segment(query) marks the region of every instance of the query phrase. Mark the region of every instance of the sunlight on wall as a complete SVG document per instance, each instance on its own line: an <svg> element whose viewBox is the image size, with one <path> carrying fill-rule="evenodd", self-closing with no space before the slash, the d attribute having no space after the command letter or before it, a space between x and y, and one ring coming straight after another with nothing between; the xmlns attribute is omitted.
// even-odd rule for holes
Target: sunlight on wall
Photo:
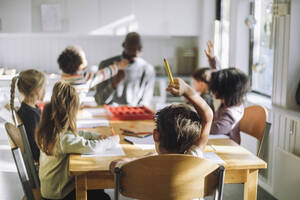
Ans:
<svg viewBox="0 0 300 200"><path fill-rule="evenodd" d="M134 14L132 14L127 16L113 22L90 32L89 31L89 35L124 35L132 31L137 31L138 29L138 23Z"/></svg>

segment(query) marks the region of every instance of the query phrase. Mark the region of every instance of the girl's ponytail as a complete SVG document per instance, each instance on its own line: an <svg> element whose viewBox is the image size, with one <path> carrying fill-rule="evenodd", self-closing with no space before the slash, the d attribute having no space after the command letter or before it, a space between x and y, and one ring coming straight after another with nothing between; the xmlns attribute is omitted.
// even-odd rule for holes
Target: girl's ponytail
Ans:
<svg viewBox="0 0 300 200"><path fill-rule="evenodd" d="M15 110L14 105L15 91L16 83L19 77L20 76L15 76L12 80L11 86L11 90L10 103L10 110L11 108L13 122L16 124L15 113L14 115Z"/></svg>

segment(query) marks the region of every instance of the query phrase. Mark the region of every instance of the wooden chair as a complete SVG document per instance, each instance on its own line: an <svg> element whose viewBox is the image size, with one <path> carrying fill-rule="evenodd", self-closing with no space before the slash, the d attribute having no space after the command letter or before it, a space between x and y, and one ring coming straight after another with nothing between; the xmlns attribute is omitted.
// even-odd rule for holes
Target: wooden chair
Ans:
<svg viewBox="0 0 300 200"><path fill-rule="evenodd" d="M28 168L29 176L31 177L30 179L32 183L34 188L40 188L40 183L38 175L38 167L39 165L34 162L33 155L27 135L24 124L23 123L16 111L17 110L12 110L12 113L14 117L14 122L15 124L18 128L21 134L22 142L23 147L24 151L22 151L23 156L25 160L25 163Z"/></svg>
<svg viewBox="0 0 300 200"><path fill-rule="evenodd" d="M225 168L207 160L189 155L179 154L166 154L164 155L150 156L135 160L131 162L127 163L120 167L115 167L115 200L119 200L119 193L127 197L139 199L154 199L158 200L163 199L176 199L180 200L197 198L201 198L215 193L215 199L222 200L224 178Z"/></svg>
<svg viewBox="0 0 300 200"><path fill-rule="evenodd" d="M39 190L35 189L32 189L31 186L29 178L22 154L19 147L11 148L13 156L17 169L20 180L22 184L22 186L26 199L31 200L40 200L41 198L41 196ZM24 197L23 199L25 199Z"/></svg>
<svg viewBox="0 0 300 200"><path fill-rule="evenodd" d="M28 152L26 152L26 149L23 142L24 141L23 136L21 133L20 129L18 128L14 125L8 122L5 125L5 126L11 147L15 162L24 191L24 193L28 199L32 199L30 194L28 193L28 189L29 187L32 193L32 194L35 198L36 199L40 199L39 179L38 176L37 172L33 164L29 163L28 159L26 159L28 156Z"/></svg>
<svg viewBox="0 0 300 200"><path fill-rule="evenodd" d="M267 111L263 106L255 105L254 106L250 106L245 108L243 117L240 121L240 131L241 131L256 138L257 139L259 143L259 147L257 153L258 158L260 155L263 142L265 135L269 134L270 129L271 127L271 123L266 122L267 116Z"/></svg>

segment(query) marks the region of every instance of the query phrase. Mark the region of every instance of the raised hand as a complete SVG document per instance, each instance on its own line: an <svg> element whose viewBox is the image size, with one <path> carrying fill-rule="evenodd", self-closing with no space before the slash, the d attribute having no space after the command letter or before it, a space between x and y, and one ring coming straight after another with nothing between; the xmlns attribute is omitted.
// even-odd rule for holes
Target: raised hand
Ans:
<svg viewBox="0 0 300 200"><path fill-rule="evenodd" d="M171 82L166 90L170 92L172 94L176 96L179 96L186 95L190 92L191 88L186 82L185 84L185 81L179 78L175 78L174 80L174 84L171 84Z"/></svg>
<svg viewBox="0 0 300 200"><path fill-rule="evenodd" d="M204 50L205 53L208 58L209 59L213 59L214 57L214 46L212 41L210 39L207 43L207 49Z"/></svg>

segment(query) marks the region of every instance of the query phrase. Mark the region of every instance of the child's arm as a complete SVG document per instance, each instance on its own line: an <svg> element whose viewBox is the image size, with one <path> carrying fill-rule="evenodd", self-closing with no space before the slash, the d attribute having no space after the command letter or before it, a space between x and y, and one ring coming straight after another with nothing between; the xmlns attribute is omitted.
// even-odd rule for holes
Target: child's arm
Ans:
<svg viewBox="0 0 300 200"><path fill-rule="evenodd" d="M214 46L212 41L210 39L207 43L207 49L204 50L205 53L208 59L208 62L211 69L219 69L221 68L220 65L219 61L217 59L214 55Z"/></svg>
<svg viewBox="0 0 300 200"><path fill-rule="evenodd" d="M86 131L79 130L78 132L77 130L78 135L81 136L86 139L93 140L102 139L106 139L107 137L107 136L96 133L94 133Z"/></svg>
<svg viewBox="0 0 300 200"><path fill-rule="evenodd" d="M87 139L81 136L76 135L71 132L65 132L61 137L60 142L61 148L64 153L78 153L82 154L86 153L101 152L111 148L115 146L119 141L120 140L119 135L112 136L105 139L101 139L100 140L99 135L97 139Z"/></svg>
<svg viewBox="0 0 300 200"><path fill-rule="evenodd" d="M102 83L102 82L115 76L118 74L119 70L124 70L125 68L129 66L129 61L126 59L122 59L122 60L118 62L113 62L115 63L104 68L99 70L96 72L94 77L90 85L90 88L92 88L96 86L97 84Z"/></svg>
<svg viewBox="0 0 300 200"><path fill-rule="evenodd" d="M171 92L174 96L175 95L181 96L182 95L192 103L196 110L198 114L202 119L202 124L201 135L199 141L195 145L199 146L203 151L207 143L213 118L213 113L211 109L207 103L195 92L193 88L192 88L181 79L179 78L175 78L174 80L174 84L170 84L167 89L167 91Z"/></svg>

